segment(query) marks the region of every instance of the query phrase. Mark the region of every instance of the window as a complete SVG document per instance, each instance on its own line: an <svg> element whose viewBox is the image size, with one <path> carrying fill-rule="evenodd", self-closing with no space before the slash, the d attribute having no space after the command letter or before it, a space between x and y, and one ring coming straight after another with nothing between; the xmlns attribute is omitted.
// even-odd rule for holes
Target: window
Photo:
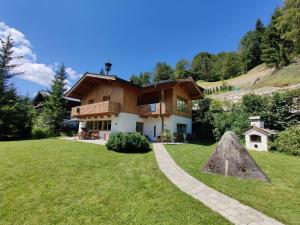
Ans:
<svg viewBox="0 0 300 225"><path fill-rule="evenodd" d="M102 130L106 131L110 131L111 129L111 121L109 120L104 120L106 121L102 121Z"/></svg>
<svg viewBox="0 0 300 225"><path fill-rule="evenodd" d="M102 121L98 121L98 130L102 130Z"/></svg>
<svg viewBox="0 0 300 225"><path fill-rule="evenodd" d="M110 96L108 94L107 96L103 96L103 101L109 101L110 100Z"/></svg>
<svg viewBox="0 0 300 225"><path fill-rule="evenodd" d="M88 130L92 130L93 128L93 121L87 121L86 124L86 129Z"/></svg>
<svg viewBox="0 0 300 225"><path fill-rule="evenodd" d="M181 97L177 97L177 110L180 112L188 112L188 103L186 102L189 102L185 99Z"/></svg>
<svg viewBox="0 0 300 225"><path fill-rule="evenodd" d="M94 103L94 99L89 99L88 102L88 104L93 104Z"/></svg>
<svg viewBox="0 0 300 225"><path fill-rule="evenodd" d="M155 139L156 135L156 125L154 125L154 135L153 135Z"/></svg>
<svg viewBox="0 0 300 225"><path fill-rule="evenodd" d="M260 144L261 140L261 136L257 135L251 135L250 137L250 141L253 142L259 142Z"/></svg>
<svg viewBox="0 0 300 225"><path fill-rule="evenodd" d="M93 124L93 130L97 130L98 129L99 121L94 121Z"/></svg>
<svg viewBox="0 0 300 225"><path fill-rule="evenodd" d="M136 122L136 132L138 132L142 134L143 134L143 122Z"/></svg>
<svg viewBox="0 0 300 225"><path fill-rule="evenodd" d="M106 120L102 121L87 121L86 124L86 129L89 130L97 130L110 131L111 129L111 121L109 120Z"/></svg>

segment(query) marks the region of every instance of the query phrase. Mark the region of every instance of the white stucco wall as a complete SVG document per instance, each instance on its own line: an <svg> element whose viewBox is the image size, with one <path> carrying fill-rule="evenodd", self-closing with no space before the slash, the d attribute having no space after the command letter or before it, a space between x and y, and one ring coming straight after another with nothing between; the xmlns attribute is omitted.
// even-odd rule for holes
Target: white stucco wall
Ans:
<svg viewBox="0 0 300 225"><path fill-rule="evenodd" d="M153 118L154 117L142 118L138 115L129 113L125 113L121 112L117 117L111 116L113 117L106 117L89 118L84 120L80 122L79 127L80 132L82 128L86 126L86 121L103 120L111 120L111 132L136 132L136 122L144 122L144 134L148 136L151 140L155 141L157 137L161 132L161 117ZM170 130L171 134L177 131L177 123L183 124L187 124L187 132L190 133L192 132L192 120L188 118L172 115L174 116L166 117L164 119L164 128ZM154 137L154 126L156 126L156 137Z"/></svg>
<svg viewBox="0 0 300 225"><path fill-rule="evenodd" d="M251 131L245 135L246 143L246 148L248 149L260 151L268 151L268 135L265 134L257 131L255 130L253 130ZM261 142L251 142L250 140L250 136L253 135L257 135L261 137Z"/></svg>

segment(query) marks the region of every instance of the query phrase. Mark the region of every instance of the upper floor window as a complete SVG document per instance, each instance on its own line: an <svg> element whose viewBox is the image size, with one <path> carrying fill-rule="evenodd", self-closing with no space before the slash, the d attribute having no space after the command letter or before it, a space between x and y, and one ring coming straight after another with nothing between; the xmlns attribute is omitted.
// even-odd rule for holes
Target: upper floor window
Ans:
<svg viewBox="0 0 300 225"><path fill-rule="evenodd" d="M109 101L110 100L110 96L108 94L107 96L103 96L103 101Z"/></svg>
<svg viewBox="0 0 300 225"><path fill-rule="evenodd" d="M94 103L94 99L89 99L88 102L88 104L93 104Z"/></svg>
<svg viewBox="0 0 300 225"><path fill-rule="evenodd" d="M187 100L183 98L178 96L177 99L177 110L181 112L188 112L188 102Z"/></svg>

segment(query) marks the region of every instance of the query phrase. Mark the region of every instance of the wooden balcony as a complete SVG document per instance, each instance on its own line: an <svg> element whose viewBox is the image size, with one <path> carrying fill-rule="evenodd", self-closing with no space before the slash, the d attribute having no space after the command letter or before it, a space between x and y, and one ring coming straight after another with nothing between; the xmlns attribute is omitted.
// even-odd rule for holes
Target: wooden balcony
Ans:
<svg viewBox="0 0 300 225"><path fill-rule="evenodd" d="M78 113L77 107L73 107L71 111L71 116L79 118L80 117L94 116L109 115L118 114L120 111L120 107L121 109L120 103L113 102L109 101L103 101L105 102L101 102L79 106L79 111Z"/></svg>
<svg viewBox="0 0 300 225"><path fill-rule="evenodd" d="M144 105L140 105L138 106L139 110L139 115L142 117L157 117L161 114L165 116L169 116L172 112L172 106L163 102L161 104L159 103L150 104Z"/></svg>

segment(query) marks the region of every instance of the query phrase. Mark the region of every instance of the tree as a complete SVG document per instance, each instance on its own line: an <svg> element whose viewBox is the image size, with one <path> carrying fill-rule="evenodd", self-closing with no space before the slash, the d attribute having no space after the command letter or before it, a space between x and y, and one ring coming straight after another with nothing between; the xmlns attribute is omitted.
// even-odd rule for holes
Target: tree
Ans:
<svg viewBox="0 0 300 225"><path fill-rule="evenodd" d="M167 64L164 62L158 62L156 65L154 72L154 82L157 82L162 80L166 80L173 79L174 77L174 72L171 66Z"/></svg>
<svg viewBox="0 0 300 225"><path fill-rule="evenodd" d="M19 59L23 57L15 57L13 49L14 43L10 35L9 35L3 40L1 40L0 51L0 140L18 139L30 137L31 133L32 120L33 116L33 108L28 98L19 97L16 92L15 87L11 84L9 84L9 80L20 73L16 73L15 70L19 65L15 63L16 59Z"/></svg>
<svg viewBox="0 0 300 225"><path fill-rule="evenodd" d="M289 64L291 59L291 55L293 46L291 41L287 41L281 38L281 35L279 29L278 31L275 25L276 21L279 17L280 17L282 13L280 9L276 9L272 16L271 24L268 26L265 32L262 44L262 60L270 67L274 67L277 69L279 69Z"/></svg>
<svg viewBox="0 0 300 225"><path fill-rule="evenodd" d="M140 74L140 77L141 83L143 86L146 85L150 84L151 82L150 83L151 74L148 72L144 72Z"/></svg>
<svg viewBox="0 0 300 225"><path fill-rule="evenodd" d="M192 72L194 75L195 80L199 80L211 81L212 63L212 56L210 53L206 52L201 52L195 56L192 61L191 68Z"/></svg>
<svg viewBox="0 0 300 225"><path fill-rule="evenodd" d="M235 77L241 74L240 65L240 60L239 55L235 52L230 52L226 54L224 60L224 64L222 73L222 77L225 79L229 79L230 78Z"/></svg>
<svg viewBox="0 0 300 225"><path fill-rule="evenodd" d="M240 45L240 50L242 66L244 73L248 72L250 70L256 66L262 63L261 57L262 51L262 42L265 29L263 24L259 18L256 23L256 30L247 32L241 40Z"/></svg>
<svg viewBox="0 0 300 225"><path fill-rule="evenodd" d="M268 99L265 97L259 95L253 94L246 94L248 95L244 95L242 99L242 105L244 108L245 112L249 114L251 116L261 116L266 115L266 113L268 106Z"/></svg>
<svg viewBox="0 0 300 225"><path fill-rule="evenodd" d="M293 42L294 48L295 53L299 54L300 52L300 0L286 0L285 3L284 7L281 9L281 13L276 20L274 26L275 26L277 30L279 30L281 34L281 38L287 41Z"/></svg>
<svg viewBox="0 0 300 225"><path fill-rule="evenodd" d="M142 74L141 72L139 76L138 76L134 74L130 77L130 81L135 84L139 86L142 86L150 84L150 78L151 76L149 72L143 72Z"/></svg>
<svg viewBox="0 0 300 225"><path fill-rule="evenodd" d="M59 134L61 124L66 117L67 115L67 103L65 97L64 99L64 94L66 91L66 86L65 88L67 75L66 74L66 69L64 65L61 65L56 72L56 73L52 81L51 87L50 94L46 101L45 102L43 114L45 119L46 123L49 124L52 134L55 135Z"/></svg>
<svg viewBox="0 0 300 225"><path fill-rule="evenodd" d="M131 74L130 81L136 85L140 86L141 84L141 82L140 77L134 74L132 76Z"/></svg>
<svg viewBox="0 0 300 225"><path fill-rule="evenodd" d="M197 139L203 139L201 138L208 139L206 138L213 139L213 119L211 111L210 113L210 108L212 100L208 98L203 98L203 99L196 101L194 105L194 111L193 109L192 114L193 120L192 118L193 124L193 133L197 135Z"/></svg>
<svg viewBox="0 0 300 225"><path fill-rule="evenodd" d="M294 99L293 95L289 93L280 93L276 92L278 93L273 94L271 98L269 103L268 110L265 123L268 128L277 130L281 131L284 130L292 125L297 122L296 116L293 112L295 111L295 107L293 99Z"/></svg>
<svg viewBox="0 0 300 225"><path fill-rule="evenodd" d="M178 78L185 78L190 76L191 75L190 70L190 65L188 61L189 60L183 59L179 60L176 64L175 73L175 77Z"/></svg>

